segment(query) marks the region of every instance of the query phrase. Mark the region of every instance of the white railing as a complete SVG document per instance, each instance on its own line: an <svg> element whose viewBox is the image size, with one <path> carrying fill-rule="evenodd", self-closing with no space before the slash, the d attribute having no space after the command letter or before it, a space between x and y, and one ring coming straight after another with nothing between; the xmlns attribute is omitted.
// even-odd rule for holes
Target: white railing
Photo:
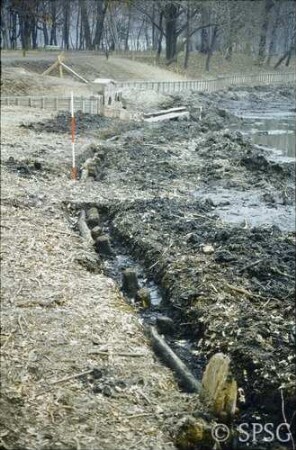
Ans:
<svg viewBox="0 0 296 450"><path fill-rule="evenodd" d="M289 72L287 73L264 73L252 75L233 75L229 77L220 77L216 79L200 80L160 81L138 81L116 82L115 91L127 89L146 90L153 90L163 93L174 93L188 90L195 91L211 92L224 89L234 85L241 86L245 85L250 86L262 85L283 84L292 83L296 81L296 72ZM57 96L53 97L41 96L19 96L9 97L2 96L0 99L2 105L13 106L32 107L54 111L71 111L71 96ZM74 96L74 108L76 111L80 110L85 113L104 115L104 95L95 95L90 97Z"/></svg>
<svg viewBox="0 0 296 450"><path fill-rule="evenodd" d="M32 107L41 109L45 109L49 111L71 111L71 96L22 96L6 97L2 96L0 100L2 105L11 106ZM80 110L85 113L96 114L102 115L103 113L104 104L103 100L103 96L81 97L74 96L74 108L76 111Z"/></svg>
<svg viewBox="0 0 296 450"><path fill-rule="evenodd" d="M210 92L221 90L234 85L246 85L253 86L258 85L281 84L292 83L296 81L296 72L290 72L288 73L263 73L252 75L234 75L227 77L220 77L215 79L201 80L162 81L138 81L116 82L117 89L155 90L155 91L163 93L173 93L188 90Z"/></svg>

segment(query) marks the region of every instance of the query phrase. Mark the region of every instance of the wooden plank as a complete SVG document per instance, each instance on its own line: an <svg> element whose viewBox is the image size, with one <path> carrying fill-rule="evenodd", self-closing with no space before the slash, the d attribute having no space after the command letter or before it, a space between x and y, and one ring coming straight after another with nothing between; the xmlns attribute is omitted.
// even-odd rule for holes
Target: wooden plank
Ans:
<svg viewBox="0 0 296 450"><path fill-rule="evenodd" d="M168 113L175 112L185 111L186 109L185 105L180 107L170 108L171 109L164 110L160 110L152 112L146 113L143 114L145 118L153 117L156 116Z"/></svg>
<svg viewBox="0 0 296 450"><path fill-rule="evenodd" d="M49 50L50 51L59 51L62 49L58 46L52 45L45 45L44 49L47 51Z"/></svg>
<svg viewBox="0 0 296 450"><path fill-rule="evenodd" d="M188 111L184 111L182 112L178 112L160 115L161 116L152 117L144 119L144 121L149 122L157 122L170 120L180 118L186 119L185 118L189 119L189 113Z"/></svg>
<svg viewBox="0 0 296 450"><path fill-rule="evenodd" d="M78 74L72 69L62 62L60 62L60 65L75 76L81 80L86 83L88 83L88 81Z"/></svg>

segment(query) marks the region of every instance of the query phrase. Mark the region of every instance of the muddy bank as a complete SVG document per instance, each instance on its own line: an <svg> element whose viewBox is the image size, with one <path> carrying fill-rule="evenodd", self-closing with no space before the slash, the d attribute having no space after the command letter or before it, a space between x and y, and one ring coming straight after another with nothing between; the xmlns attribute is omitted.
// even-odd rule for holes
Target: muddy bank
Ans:
<svg viewBox="0 0 296 450"><path fill-rule="evenodd" d="M198 121L192 109L190 121L148 126L121 134L111 148L107 142L103 146L106 151L105 165L98 178L101 183L129 184L131 191L142 191L155 197L151 200L133 201L133 195L122 205L110 206L113 238L126 245L131 253L138 258L161 288L180 338L188 337L193 344L192 352L209 357L218 350L231 355L238 382L246 390L247 404L241 407L241 417L268 416L281 420L279 386L283 386L288 412L295 406L293 347L295 343L295 330L292 312L293 308L295 236L294 231L294 161L272 160L268 150L255 146L248 137L231 130L231 126L239 124L239 118L213 104L204 109L202 120ZM236 221L230 219L236 212ZM195 102L202 102L199 96Z"/></svg>
<svg viewBox="0 0 296 450"><path fill-rule="evenodd" d="M235 364L240 382L248 392L250 403L252 395L269 398L271 393L281 384L291 382L293 366L290 356L293 350L295 336L294 323L291 314L293 303L294 244L292 235L284 236L277 227L265 228L256 228L232 227L222 224L211 215L203 205L192 203L188 205L175 201L156 200L148 203L136 205L117 215L114 222L114 228L117 234L131 246L138 256L146 255L142 258L147 267L153 266L152 273L163 289L167 300L175 310L175 315L188 324L189 335L197 340L195 348L208 355L218 350L231 355ZM273 360L273 371L266 363ZM243 374L246 369L248 375L246 380Z"/></svg>
<svg viewBox="0 0 296 450"><path fill-rule="evenodd" d="M231 357L236 378L246 394L246 403L241 405L237 420L241 422L260 420L282 422L280 385L283 389L287 416L290 421L295 402L294 352L295 330L293 315L293 300L295 267L294 196L294 161L272 160L268 149L263 149L253 144L250 138L237 131L241 119L205 96L195 94L189 97L171 98L172 106L187 105L191 115L190 121L156 124L130 124L119 129L110 127L107 136L96 130L97 118L89 118L94 139L100 138L100 152L104 152L104 162L98 165L96 174L85 184L105 193L111 185L113 195L98 203L112 246L144 268L149 278L160 290L163 300L161 306L153 305L161 313L165 312L174 322L175 339L190 341L190 351L199 363L218 351L222 351ZM202 118L198 120L198 107L202 104L204 108ZM119 270L125 268L130 262L121 259ZM126 192L126 198L119 198L115 192ZM110 265L110 276L118 277Z"/></svg>

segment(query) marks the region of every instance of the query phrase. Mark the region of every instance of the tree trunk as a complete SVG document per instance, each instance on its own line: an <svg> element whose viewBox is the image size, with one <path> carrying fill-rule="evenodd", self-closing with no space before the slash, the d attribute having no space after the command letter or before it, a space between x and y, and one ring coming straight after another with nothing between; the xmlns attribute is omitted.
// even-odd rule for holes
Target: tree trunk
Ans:
<svg viewBox="0 0 296 450"><path fill-rule="evenodd" d="M50 45L57 45L57 36L56 23L57 15L56 6L56 2L54 1L52 2L51 3L51 19L52 21L50 35Z"/></svg>
<svg viewBox="0 0 296 450"><path fill-rule="evenodd" d="M84 48L84 37L83 26L81 18L80 19L80 37L79 50L83 50ZM80 15L81 17L81 14Z"/></svg>
<svg viewBox="0 0 296 450"><path fill-rule="evenodd" d="M17 45L17 14L15 11L11 11L10 16L10 30L9 34L10 44L11 49L16 49Z"/></svg>
<svg viewBox="0 0 296 450"><path fill-rule="evenodd" d="M290 46L287 51L286 50L282 56L281 56L277 62L274 67L274 69L278 68L286 59L285 65L288 66L289 66L292 54L293 53L295 53L296 49L296 32L294 27L294 33L291 40Z"/></svg>
<svg viewBox="0 0 296 450"><path fill-rule="evenodd" d="M127 51L129 50L129 35L130 31L131 17L131 9L129 9L128 20L127 30L126 33L125 37L124 50Z"/></svg>
<svg viewBox="0 0 296 450"><path fill-rule="evenodd" d="M200 51L202 54L206 54L208 53L209 41L209 29L207 28L202 28L201 31L201 38ZM207 10L206 7L204 7L202 8L201 17L201 26L205 26L208 22L209 24L209 15Z"/></svg>
<svg viewBox="0 0 296 450"><path fill-rule="evenodd" d="M185 50L184 65L184 69L187 69L188 67L189 60L190 46L190 4L188 0L187 9L187 14L186 21L187 19L186 26L186 39Z"/></svg>
<svg viewBox="0 0 296 450"><path fill-rule="evenodd" d="M291 45L290 49L286 52L285 52L283 56L281 56L276 64L275 63L274 69L278 68L286 59L286 61L285 65L288 66L289 66L291 57L292 56L292 52L295 51L295 45Z"/></svg>
<svg viewBox="0 0 296 450"><path fill-rule="evenodd" d="M157 52L156 57L158 61L160 58L161 53L162 49L163 31L163 13L161 10L159 18L159 29L162 31L159 31L159 34L157 46Z"/></svg>
<svg viewBox="0 0 296 450"><path fill-rule="evenodd" d="M32 18L31 19L31 29L32 43L32 47L33 49L37 49L38 45L38 32L37 21L35 17L34 17Z"/></svg>
<svg viewBox="0 0 296 450"><path fill-rule="evenodd" d="M7 49L9 45L8 25L8 15L6 1L3 0L1 6L1 14L0 18L1 24L1 48L3 49Z"/></svg>
<svg viewBox="0 0 296 450"><path fill-rule="evenodd" d="M213 52L215 44L218 34L218 28L219 27L215 26L213 32L211 42L208 48L207 56L206 61L206 71L209 71L210 69L210 62Z"/></svg>
<svg viewBox="0 0 296 450"><path fill-rule="evenodd" d="M153 1L152 8L152 48L154 51L157 50L157 42L156 35L155 18L155 5Z"/></svg>
<svg viewBox="0 0 296 450"><path fill-rule="evenodd" d="M117 25L114 19L114 11L111 11L110 9L110 13L108 17L109 21L109 25L110 37L111 42L110 45L110 50L113 51L119 48L119 41L118 34Z"/></svg>
<svg viewBox="0 0 296 450"><path fill-rule="evenodd" d="M279 4L276 11L276 20L275 18L274 24L272 28L269 46L268 55L266 62L267 66L269 66L275 49L275 45L277 36L277 31L280 21L280 4Z"/></svg>
<svg viewBox="0 0 296 450"><path fill-rule="evenodd" d="M63 47L68 50L70 45L69 42L69 38L70 18L70 1L68 0L63 0L63 22L64 20L63 27Z"/></svg>
<svg viewBox="0 0 296 450"><path fill-rule="evenodd" d="M165 9L166 29L166 58L167 62L171 62L176 61L177 57L177 24L178 10L176 5L172 3L166 5Z"/></svg>
<svg viewBox="0 0 296 450"><path fill-rule="evenodd" d="M93 48L92 44L90 28L88 17L87 6L85 0L79 0L80 7L81 11L81 19L84 32L85 46L87 50L91 50Z"/></svg>
<svg viewBox="0 0 296 450"><path fill-rule="evenodd" d="M78 50L79 48L79 38L80 22L80 8L78 7L77 13L76 26L75 45L75 49Z"/></svg>
<svg viewBox="0 0 296 450"><path fill-rule="evenodd" d="M259 45L258 58L258 64L262 64L265 58L266 45L266 41L267 33L269 22L270 17L269 14L274 4L273 5L273 0L265 0L264 7L264 15L261 30Z"/></svg>
<svg viewBox="0 0 296 450"><path fill-rule="evenodd" d="M44 44L46 47L49 43L49 36L47 27L46 22L44 19L42 26L43 35L44 39Z"/></svg>
<svg viewBox="0 0 296 450"><path fill-rule="evenodd" d="M150 38L148 30L148 23L146 19L145 21L144 32L145 32L146 48L146 50L149 50L150 46Z"/></svg>
<svg viewBox="0 0 296 450"><path fill-rule="evenodd" d="M230 1L229 4L230 8L229 15L229 21L228 28L229 26L228 34L227 45L227 49L225 58L227 61L231 61L232 59L234 39L235 16L235 12L233 1Z"/></svg>
<svg viewBox="0 0 296 450"><path fill-rule="evenodd" d="M140 38L144 24L145 19L143 19L143 20L140 27L137 37L137 41L136 46L137 51L139 51L140 42Z"/></svg>
<svg viewBox="0 0 296 450"><path fill-rule="evenodd" d="M23 56L25 56L26 52L30 47L31 25L31 19L30 15L26 12L25 12L21 8L18 12L19 19L20 31L21 43L23 52Z"/></svg>
<svg viewBox="0 0 296 450"><path fill-rule="evenodd" d="M99 49L100 47L101 42L103 33L105 17L108 5L108 2L103 0L97 0L97 4L96 21L95 35L93 41L93 48Z"/></svg>

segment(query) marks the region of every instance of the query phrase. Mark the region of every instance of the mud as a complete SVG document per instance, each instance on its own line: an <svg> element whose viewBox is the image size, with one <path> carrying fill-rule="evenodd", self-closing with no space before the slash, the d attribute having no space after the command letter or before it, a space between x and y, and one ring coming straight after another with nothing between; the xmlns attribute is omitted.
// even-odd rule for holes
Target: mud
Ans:
<svg viewBox="0 0 296 450"><path fill-rule="evenodd" d="M296 403L294 350L296 335L294 319L295 233L294 224L295 182L294 159L273 158L269 148L256 145L244 127L248 121L234 112L230 102L249 101L247 109L252 111L252 104L263 111L270 104L275 111L293 108L293 89L280 88L276 89L233 90L207 95L190 94L170 97L167 106L188 106L191 116L190 121L153 124L119 124L110 119L109 128L101 133L97 128L101 119L80 116L81 132L89 130L94 139L100 138L100 149L104 154L104 164L99 166L96 178L97 189L106 192L110 185L114 194L98 205L102 219L101 228L110 235L114 255L101 261L103 270L121 285L122 270L132 266L138 272L141 286L150 289L156 300L147 308L136 306L144 321L156 321L160 314L173 319L174 331L171 341L175 349L179 346L179 355L198 372L210 356L219 351L231 356L233 372L246 397L246 402L239 405L236 422L283 422L281 387L284 398L287 421L291 420ZM116 192L127 192L125 200L116 196ZM200 105L204 106L202 118L198 118ZM51 125L58 130L60 117ZM260 442L264 449L270 444ZM43 126L42 130L51 131Z"/></svg>
<svg viewBox="0 0 296 450"><path fill-rule="evenodd" d="M37 133L47 132L50 133L69 133L71 128L71 114L67 112L61 112L56 115L51 118L52 119L31 123L23 123L21 127L32 130ZM106 118L108 117L97 116L79 111L77 111L75 115L76 123L76 133L79 135L88 133L95 130L97 132L103 128L108 126L112 123L112 119Z"/></svg>

